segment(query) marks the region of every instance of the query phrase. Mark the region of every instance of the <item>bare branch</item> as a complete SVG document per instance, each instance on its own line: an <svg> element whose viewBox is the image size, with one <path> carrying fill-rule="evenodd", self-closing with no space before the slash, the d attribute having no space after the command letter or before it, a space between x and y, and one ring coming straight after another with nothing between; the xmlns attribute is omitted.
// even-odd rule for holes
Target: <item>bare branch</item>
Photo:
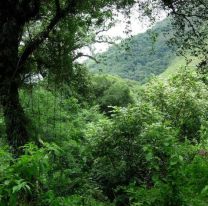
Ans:
<svg viewBox="0 0 208 206"><path fill-rule="evenodd" d="M191 28L193 29L191 30L195 33L193 34L198 37L199 35L196 30L194 26L190 20L185 14L179 13L174 10L173 9L173 13L176 15L180 16L186 20Z"/></svg>
<svg viewBox="0 0 208 206"><path fill-rule="evenodd" d="M103 32L105 32L109 31L109 28L105 28L101 30L100 30L95 33L97 35Z"/></svg>
<svg viewBox="0 0 208 206"><path fill-rule="evenodd" d="M100 63L96 58L90 55L85 54L81 53L78 53L72 60L74 61L82 57L87 57L93 60L97 63Z"/></svg>
<svg viewBox="0 0 208 206"><path fill-rule="evenodd" d="M94 40L93 43L104 43L109 44L116 45L116 43L112 41L106 40Z"/></svg>

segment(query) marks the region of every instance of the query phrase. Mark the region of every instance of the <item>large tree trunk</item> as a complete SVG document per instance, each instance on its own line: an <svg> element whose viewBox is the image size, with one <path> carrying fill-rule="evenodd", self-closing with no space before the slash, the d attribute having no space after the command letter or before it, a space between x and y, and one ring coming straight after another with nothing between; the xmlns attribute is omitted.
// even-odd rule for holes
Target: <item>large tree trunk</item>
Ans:
<svg viewBox="0 0 208 206"><path fill-rule="evenodd" d="M18 154L20 154L22 150L20 147L24 145L24 144L28 142L27 123L27 119L25 115L22 107L20 103L18 90L18 86L15 82L11 82L8 88L3 89L6 91L6 92L2 100L3 111L5 120L6 130L8 142L12 149L13 153Z"/></svg>
<svg viewBox="0 0 208 206"><path fill-rule="evenodd" d="M5 122L8 142L10 145L14 153L19 154L20 150L19 147L23 146L28 140L28 136L26 126L27 121L26 120L24 112L19 100L19 94L18 92L20 76L19 72L17 71L18 57L18 48L21 34L22 30L22 26L18 24L15 18L9 17L1 16L0 23L0 103L3 108Z"/></svg>

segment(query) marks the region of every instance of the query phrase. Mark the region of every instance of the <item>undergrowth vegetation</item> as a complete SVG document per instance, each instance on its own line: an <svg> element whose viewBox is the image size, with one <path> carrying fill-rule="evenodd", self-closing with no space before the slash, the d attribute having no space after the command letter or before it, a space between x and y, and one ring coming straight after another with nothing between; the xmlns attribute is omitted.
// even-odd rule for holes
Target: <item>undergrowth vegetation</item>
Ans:
<svg viewBox="0 0 208 206"><path fill-rule="evenodd" d="M55 92L46 87L45 82L41 82L33 87L32 94L29 88L24 88L21 93L21 100L30 122L31 142L24 146L24 154L17 158L11 153L6 143L1 142L0 155L0 205L19 206L29 205L52 206L131 206L204 206L208 204L208 136L207 125L208 97L207 85L201 80L201 76L194 70L184 68L165 82L155 77L147 84L139 89L136 95L130 86L114 77L102 77L103 81L98 84L98 76L94 78L88 88L90 98L80 100L69 94L67 88L61 88ZM0 125L3 131L4 122L1 118ZM4 132L1 132L1 139L4 139ZM111 97L111 93L115 94L115 99Z"/></svg>

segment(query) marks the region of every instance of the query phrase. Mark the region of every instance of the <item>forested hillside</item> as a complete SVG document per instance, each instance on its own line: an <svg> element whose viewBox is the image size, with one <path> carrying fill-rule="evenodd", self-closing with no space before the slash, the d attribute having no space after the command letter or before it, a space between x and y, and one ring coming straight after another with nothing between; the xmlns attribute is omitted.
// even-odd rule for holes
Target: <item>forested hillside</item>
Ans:
<svg viewBox="0 0 208 206"><path fill-rule="evenodd" d="M208 206L208 63L207 59L208 49L208 26L207 0L178 1L166 0L151 1L123 0L50 0L46 1L34 0L0 1L0 206ZM125 20L129 20L132 10L140 15L153 21L162 12L167 12L172 22L163 21L154 26L149 35L144 33L125 41L126 50L122 47L112 47L106 54L106 65L103 64L102 72L89 71L86 65L77 61L80 57L89 55L81 53L81 49L96 42L97 35L111 28L115 22L115 13L125 14ZM186 60L180 56L175 58L176 48L187 55ZM166 45L166 41L171 35L175 50ZM163 35L168 32L167 38Z"/></svg>
<svg viewBox="0 0 208 206"><path fill-rule="evenodd" d="M129 39L125 40L121 43L116 46L110 47L108 51L101 54L97 54L96 58L99 62L98 64L92 60L86 62L87 66L92 72L99 72L108 73L119 76L123 78L133 79L142 83L147 82L152 76L160 74L166 70L176 56L176 47L168 45L168 41L172 36L173 32L170 26L170 19L166 19L157 23L155 26L144 33L135 36Z"/></svg>

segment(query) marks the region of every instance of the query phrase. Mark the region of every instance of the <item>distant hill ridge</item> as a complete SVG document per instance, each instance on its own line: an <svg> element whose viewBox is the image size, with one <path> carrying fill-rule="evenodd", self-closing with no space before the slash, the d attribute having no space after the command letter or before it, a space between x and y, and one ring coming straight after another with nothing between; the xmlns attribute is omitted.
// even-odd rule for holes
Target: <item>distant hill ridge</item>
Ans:
<svg viewBox="0 0 208 206"><path fill-rule="evenodd" d="M112 46L105 52L96 56L100 63L98 64L91 60L88 60L86 63L88 67L91 71L96 73L99 72L106 73L119 76L123 78L126 78L138 81L142 83L147 82L150 77L161 74L168 68L172 61L175 57L176 49L167 45L167 41L171 38L172 33L169 18L157 23L157 24L144 33L139 34L131 38L125 40L117 46Z"/></svg>

